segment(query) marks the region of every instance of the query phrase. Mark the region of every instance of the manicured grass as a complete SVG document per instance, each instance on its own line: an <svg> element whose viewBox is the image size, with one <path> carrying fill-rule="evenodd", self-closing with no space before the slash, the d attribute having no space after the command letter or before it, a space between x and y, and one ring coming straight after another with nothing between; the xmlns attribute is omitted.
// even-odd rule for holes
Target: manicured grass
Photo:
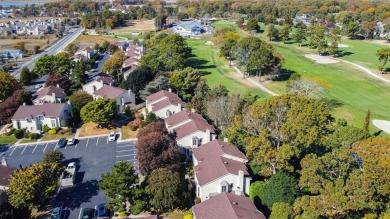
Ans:
<svg viewBox="0 0 390 219"><path fill-rule="evenodd" d="M17 142L17 139L12 135L10 136L0 135L0 146L3 145L13 144Z"/></svg>
<svg viewBox="0 0 390 219"><path fill-rule="evenodd" d="M381 64L378 59L376 55L377 50L378 50L382 48L390 47L390 45L381 45L361 40L352 40L344 38L341 41L342 44L346 44L350 47L343 48L339 48L340 52L346 54L340 58L362 65L362 66L369 68L375 72L379 73L378 66L382 65Z"/></svg>
<svg viewBox="0 0 390 219"><path fill-rule="evenodd" d="M18 143L31 143L39 141L36 139L23 139Z"/></svg>
<svg viewBox="0 0 390 219"><path fill-rule="evenodd" d="M213 26L215 29L223 27L233 27L236 31L238 33L245 33L245 31L239 28L236 23L235 21L229 21L224 20L220 21L217 21L212 23L211 26Z"/></svg>
<svg viewBox="0 0 390 219"><path fill-rule="evenodd" d="M212 46L204 45L208 40L190 39L187 40L189 46L192 48L192 52L196 57L192 57L190 61L193 67L199 69L203 77L207 79L208 85L211 87L221 84L225 85L230 92L231 93L244 94L247 90L251 90L256 93L263 97L269 97L269 95L261 90L252 86L248 88L248 82L240 77L236 77L234 69L228 67L228 61L222 58L220 58L216 51L216 47Z"/></svg>
<svg viewBox="0 0 390 219"><path fill-rule="evenodd" d="M279 43L273 43L278 52L282 53L285 57L284 68L294 71L300 74L305 78L313 78L320 79L330 86L329 92L326 98L338 101L341 105L333 110L333 115L338 118L345 118L349 123L358 127L362 127L367 110L371 109L371 119L383 119L390 120L390 114L388 113L390 108L390 89L384 82L374 79L360 70L356 69L350 65L344 63L330 64L319 64L304 57L305 53L292 46ZM281 93L281 88L276 89L270 88L276 92ZM279 83L281 87L285 88L285 83Z"/></svg>
<svg viewBox="0 0 390 219"><path fill-rule="evenodd" d="M67 138L72 138L76 135L73 133L71 134L47 134L43 136L41 141L60 140L58 139L64 138L69 139Z"/></svg>

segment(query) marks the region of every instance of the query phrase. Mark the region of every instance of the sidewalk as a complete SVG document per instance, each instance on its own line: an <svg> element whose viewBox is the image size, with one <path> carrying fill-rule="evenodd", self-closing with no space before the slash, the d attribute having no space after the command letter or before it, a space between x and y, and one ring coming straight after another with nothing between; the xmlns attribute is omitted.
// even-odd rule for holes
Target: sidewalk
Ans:
<svg viewBox="0 0 390 219"><path fill-rule="evenodd" d="M249 78L244 78L247 80L251 83L256 86L262 90L266 92L272 96L277 96L279 95L275 93L270 90L262 85L260 83L253 79L248 77ZM235 65L231 66L236 70L237 74L239 74L239 75L244 77L244 75Z"/></svg>

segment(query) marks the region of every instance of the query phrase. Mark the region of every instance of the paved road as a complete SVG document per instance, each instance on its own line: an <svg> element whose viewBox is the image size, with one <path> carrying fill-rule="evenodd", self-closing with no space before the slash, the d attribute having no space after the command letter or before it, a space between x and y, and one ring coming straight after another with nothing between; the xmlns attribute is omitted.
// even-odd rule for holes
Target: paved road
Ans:
<svg viewBox="0 0 390 219"><path fill-rule="evenodd" d="M37 60L46 54L49 55L54 55L65 49L66 46L77 38L84 30L85 29L80 27L72 30L65 36L60 39L54 43L48 48L46 50L35 56L29 61L26 62L22 65L18 69L11 73L15 78L19 78L21 69L24 67L28 67L30 71L33 69L36 60Z"/></svg>
<svg viewBox="0 0 390 219"><path fill-rule="evenodd" d="M108 201L103 191L99 190L98 183L101 179L101 174L110 171L112 166L116 163L125 160L137 167L135 141L117 142L109 142L107 137L99 137L97 138L80 139L78 144L59 149L55 147L56 143L38 143L20 146L6 146L0 147L0 157L5 156L9 166L19 167L20 165L24 166L28 166L34 163L42 161L43 155L50 150L61 150L67 159L63 162L66 166L69 162L76 162L77 166L76 184L68 188L61 189L54 202L63 202L64 206L63 217L60 219L78 219L81 213L83 208L94 208L100 203Z"/></svg>

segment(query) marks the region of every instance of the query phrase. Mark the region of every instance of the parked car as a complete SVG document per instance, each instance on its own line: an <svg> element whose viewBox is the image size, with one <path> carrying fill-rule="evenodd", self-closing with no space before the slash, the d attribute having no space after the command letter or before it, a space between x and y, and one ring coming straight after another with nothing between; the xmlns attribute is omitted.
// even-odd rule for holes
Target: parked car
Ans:
<svg viewBox="0 0 390 219"><path fill-rule="evenodd" d="M68 141L64 138L63 138L59 139L59 140L56 146L59 148L62 148L66 146L67 142Z"/></svg>
<svg viewBox="0 0 390 219"><path fill-rule="evenodd" d="M97 214L97 217L102 217L107 216L107 209L105 203L102 203L98 205L96 210Z"/></svg>
<svg viewBox="0 0 390 219"><path fill-rule="evenodd" d="M94 209L90 208L84 208L83 210L81 219L93 219L94 215Z"/></svg>
<svg viewBox="0 0 390 219"><path fill-rule="evenodd" d="M116 140L116 136L115 132L111 132L109 135L109 139L107 140L111 141L115 141Z"/></svg>
<svg viewBox="0 0 390 219"><path fill-rule="evenodd" d="M44 84L38 84L34 87L37 89L41 88L43 85Z"/></svg>
<svg viewBox="0 0 390 219"><path fill-rule="evenodd" d="M62 210L62 203L57 203L56 207L57 206L58 207L53 208L50 219L59 219L61 218Z"/></svg>
<svg viewBox="0 0 390 219"><path fill-rule="evenodd" d="M71 138L67 140L67 145L74 145L76 143L76 139L75 138Z"/></svg>

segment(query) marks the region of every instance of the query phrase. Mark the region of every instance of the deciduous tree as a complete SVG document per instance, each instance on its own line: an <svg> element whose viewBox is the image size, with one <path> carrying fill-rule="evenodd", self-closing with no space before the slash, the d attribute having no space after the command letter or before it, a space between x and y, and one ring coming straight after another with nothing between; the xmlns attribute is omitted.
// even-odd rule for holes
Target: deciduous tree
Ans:
<svg viewBox="0 0 390 219"><path fill-rule="evenodd" d="M194 69L190 67L188 67L178 72L173 74L169 80L170 85L171 85L176 89L178 90L180 96L186 99L190 100L194 94L195 89L200 80L201 76L201 75L197 69Z"/></svg>
<svg viewBox="0 0 390 219"><path fill-rule="evenodd" d="M52 86L57 86L57 85L61 88L68 94L69 94L70 89L71 85L71 81L68 78L68 77L60 75L50 75L47 80L45 84L45 87Z"/></svg>
<svg viewBox="0 0 390 219"><path fill-rule="evenodd" d="M20 74L20 82L22 85L26 85L30 84L33 78L33 76L27 67L23 67Z"/></svg>
<svg viewBox="0 0 390 219"><path fill-rule="evenodd" d="M255 19L250 19L247 23L246 28L249 32L250 31L260 32L260 27L257 20Z"/></svg>
<svg viewBox="0 0 390 219"><path fill-rule="evenodd" d="M356 38L356 37L360 32L360 27L359 23L354 21L355 22L350 22L346 27L344 31L347 36L352 39Z"/></svg>
<svg viewBox="0 0 390 219"><path fill-rule="evenodd" d="M262 203L266 205L271 209L275 203L286 202L284 203L292 204L297 196L298 192L297 188L298 182L294 177L284 172L279 172L272 176L265 186L261 198Z"/></svg>
<svg viewBox="0 0 390 219"><path fill-rule="evenodd" d="M4 124L12 122L11 121L11 119L16 111L17 111L18 107L24 103L29 104L31 104L31 94L25 91L21 90L16 90L12 95L2 102L0 102L0 124Z"/></svg>
<svg viewBox="0 0 390 219"><path fill-rule="evenodd" d="M33 71L34 73L41 77L42 76L47 74L52 75L50 74L55 74L68 75L71 67L71 60L68 58L52 55L45 55L39 59L35 62L35 65Z"/></svg>
<svg viewBox="0 0 390 219"><path fill-rule="evenodd" d="M137 97L139 97L139 94L140 90L144 89L147 84L151 81L153 80L154 75L151 68L147 66L142 65L138 67L133 71L133 72L128 75L125 82L124 81L124 86L126 89L130 89L133 93L134 92Z"/></svg>
<svg viewBox="0 0 390 219"><path fill-rule="evenodd" d="M274 26L276 25L272 24L268 26L267 36L268 36L270 41L271 41L278 36L279 36L279 30Z"/></svg>
<svg viewBox="0 0 390 219"><path fill-rule="evenodd" d="M390 48L383 48L379 50L378 50L376 55L378 58L381 63L382 61L382 66L380 67L381 71L381 73L383 73L388 60L390 56Z"/></svg>
<svg viewBox="0 0 390 219"><path fill-rule="evenodd" d="M289 39L289 37L291 30L291 26L289 24L285 24L281 27L283 28L279 31L279 36L282 41L285 42Z"/></svg>
<svg viewBox="0 0 390 219"><path fill-rule="evenodd" d="M59 177L63 169L55 163L43 163L36 163L29 167L17 170L12 176L9 186L10 189L7 192L9 196L9 203L16 208L21 209L26 208L31 209L35 206L41 205L44 203L44 199L50 196L54 192L56 191L58 177Z"/></svg>
<svg viewBox="0 0 390 219"><path fill-rule="evenodd" d="M54 163L60 165L65 158L64 154L60 151L56 150L50 150L44 155L43 160L43 162L48 163Z"/></svg>
<svg viewBox="0 0 390 219"><path fill-rule="evenodd" d="M12 95L15 91L22 88L22 85L9 73L1 69L0 70L0 102L4 101L6 99Z"/></svg>
<svg viewBox="0 0 390 219"><path fill-rule="evenodd" d="M117 107L115 99L98 99L95 101L90 102L84 106L81 110L80 114L82 119L85 123L89 122L93 122L97 124L101 127L106 126L112 123L115 118L117 114Z"/></svg>
<svg viewBox="0 0 390 219"><path fill-rule="evenodd" d="M271 214L269 219L292 219L294 214L292 206L288 203L284 202L277 202L279 203L274 203L274 205L272 207Z"/></svg>
<svg viewBox="0 0 390 219"><path fill-rule="evenodd" d="M305 29L301 28L297 28L295 34L293 36L294 39L298 44L299 42L299 46L301 46L303 41L306 40L306 33Z"/></svg>

